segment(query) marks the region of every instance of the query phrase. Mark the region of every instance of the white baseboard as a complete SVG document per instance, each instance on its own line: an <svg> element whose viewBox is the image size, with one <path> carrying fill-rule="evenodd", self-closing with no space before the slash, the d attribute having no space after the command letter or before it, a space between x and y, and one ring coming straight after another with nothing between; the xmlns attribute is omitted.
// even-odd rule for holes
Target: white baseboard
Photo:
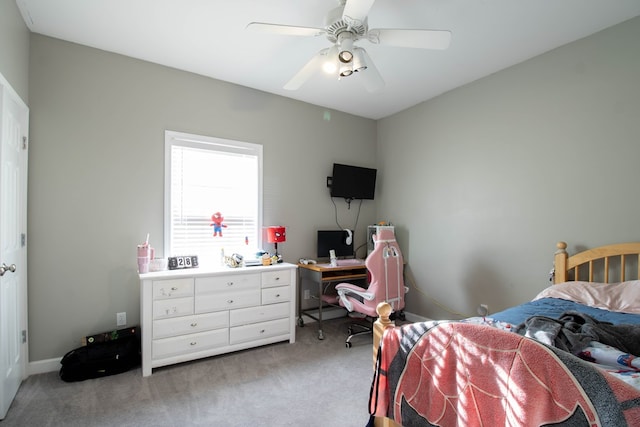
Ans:
<svg viewBox="0 0 640 427"><path fill-rule="evenodd" d="M59 371L61 358L54 358L39 361L29 362L27 368L27 376L45 373ZM329 308L323 309L323 320L329 320L347 316L346 312L343 308L339 308ZM405 312L405 317L407 321L414 322L419 322L431 320L427 318L407 312ZM317 322L315 320L303 314L303 320L305 324ZM317 311L311 313L317 316Z"/></svg>
<svg viewBox="0 0 640 427"><path fill-rule="evenodd" d="M41 361L29 362L27 368L28 372L27 373L29 376L39 374L58 371L60 367L61 358L53 358L55 359L39 360Z"/></svg>
<svg viewBox="0 0 640 427"><path fill-rule="evenodd" d="M323 309L323 320L329 320L347 316L345 309L336 307L331 307ZM406 320L410 322L422 322L432 320L428 318L411 313L407 312L404 312ZM316 322L317 321L303 314L302 318L305 324L310 323ZM317 317L317 310L311 312L311 314Z"/></svg>

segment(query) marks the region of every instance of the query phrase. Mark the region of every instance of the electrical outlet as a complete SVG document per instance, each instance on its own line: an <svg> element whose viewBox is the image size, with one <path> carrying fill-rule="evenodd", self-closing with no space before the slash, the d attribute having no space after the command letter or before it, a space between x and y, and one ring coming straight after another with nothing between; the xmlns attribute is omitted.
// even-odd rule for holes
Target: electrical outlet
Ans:
<svg viewBox="0 0 640 427"><path fill-rule="evenodd" d="M126 326L127 322L126 317L126 312L119 312L118 314L117 312L116 318L117 326Z"/></svg>
<svg viewBox="0 0 640 427"><path fill-rule="evenodd" d="M306 300L310 299L310 291L311 290L307 289L305 290L304 291L304 299Z"/></svg>

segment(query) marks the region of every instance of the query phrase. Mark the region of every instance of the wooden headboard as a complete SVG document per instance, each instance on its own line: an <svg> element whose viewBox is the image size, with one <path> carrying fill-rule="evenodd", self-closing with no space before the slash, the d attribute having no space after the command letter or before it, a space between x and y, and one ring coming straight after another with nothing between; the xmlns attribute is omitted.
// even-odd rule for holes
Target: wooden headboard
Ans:
<svg viewBox="0 0 640 427"><path fill-rule="evenodd" d="M567 243L560 241L557 245L554 260L554 284L570 281L582 281L610 283L610 282L640 279L640 243L634 242L607 245L591 249L569 256L566 250Z"/></svg>

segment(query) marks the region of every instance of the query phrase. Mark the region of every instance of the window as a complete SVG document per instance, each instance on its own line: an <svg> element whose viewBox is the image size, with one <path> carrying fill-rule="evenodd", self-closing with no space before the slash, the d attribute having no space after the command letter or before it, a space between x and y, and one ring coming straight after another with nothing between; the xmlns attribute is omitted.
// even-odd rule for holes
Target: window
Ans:
<svg viewBox="0 0 640 427"><path fill-rule="evenodd" d="M261 245L261 240L262 172L262 146L254 144L170 131L165 131L165 256L197 255L201 264L220 262L221 249L227 254L240 253L246 256L256 252ZM212 216L219 212L223 218L220 233L214 233Z"/></svg>

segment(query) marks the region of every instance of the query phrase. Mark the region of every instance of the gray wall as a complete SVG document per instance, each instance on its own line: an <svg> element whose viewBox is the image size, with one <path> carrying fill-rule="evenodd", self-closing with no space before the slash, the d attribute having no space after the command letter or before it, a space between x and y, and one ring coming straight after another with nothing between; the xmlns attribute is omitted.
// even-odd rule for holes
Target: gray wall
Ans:
<svg viewBox="0 0 640 427"><path fill-rule="evenodd" d="M456 317L438 306L431 298L462 314L474 314L477 303L488 303L492 311L527 300L546 286L556 240L567 240L571 250L619 241L640 240L636 219L640 210L637 194L640 123L640 47L640 17L478 81L386 119L376 122L332 111L327 122L324 109L190 74L36 35L30 37L13 0L0 0L0 70L31 108L31 138L29 174L29 297L30 360L34 361L58 357L78 343L79 336L115 328L115 312L127 311L130 324L139 321L139 303L134 246L150 231L153 243L162 253L162 158L163 130L168 129L262 143L265 147L265 224L287 224L288 241L279 247L289 262L314 253L315 228L333 226L333 208L323 184L334 160L380 168L377 202L365 202L359 224L361 243L364 225L383 219L396 223L399 240L418 289L411 284L407 310L427 317ZM352 224L355 216L340 201L338 215L342 223Z"/></svg>
<svg viewBox="0 0 640 427"><path fill-rule="evenodd" d="M22 18L17 6L15 0L0 0L0 72L27 105L28 103L28 74L29 52L29 41L30 33Z"/></svg>
<svg viewBox="0 0 640 427"><path fill-rule="evenodd" d="M530 299L549 284L548 279L557 240L567 240L570 251L623 241L640 241L638 184L640 180L640 42L640 17L520 64L378 122L378 163L384 178L378 205L378 215L398 225L398 238L416 283L408 296L407 311L434 318L457 317L437 306L439 302L451 311L474 315L478 304L486 302L492 312Z"/></svg>
<svg viewBox="0 0 640 427"><path fill-rule="evenodd" d="M325 119L325 109L181 71L34 34L31 38L30 86L31 132L29 191L29 297L30 357L32 361L58 357L77 345L81 336L116 328L116 312L126 311L130 325L139 322L139 291L135 248L149 232L159 255L163 254L163 205L164 133L165 129L258 143L264 146L264 224L287 225L287 242L278 246L286 261L297 262L298 258L315 256L315 229L335 226L334 211L325 183L335 161L375 167L376 122L329 110L330 120ZM374 202L365 202L359 220L359 240L364 243L366 224L375 222ZM347 210L345 201L337 200L339 219L345 227L354 225L356 209Z"/></svg>

